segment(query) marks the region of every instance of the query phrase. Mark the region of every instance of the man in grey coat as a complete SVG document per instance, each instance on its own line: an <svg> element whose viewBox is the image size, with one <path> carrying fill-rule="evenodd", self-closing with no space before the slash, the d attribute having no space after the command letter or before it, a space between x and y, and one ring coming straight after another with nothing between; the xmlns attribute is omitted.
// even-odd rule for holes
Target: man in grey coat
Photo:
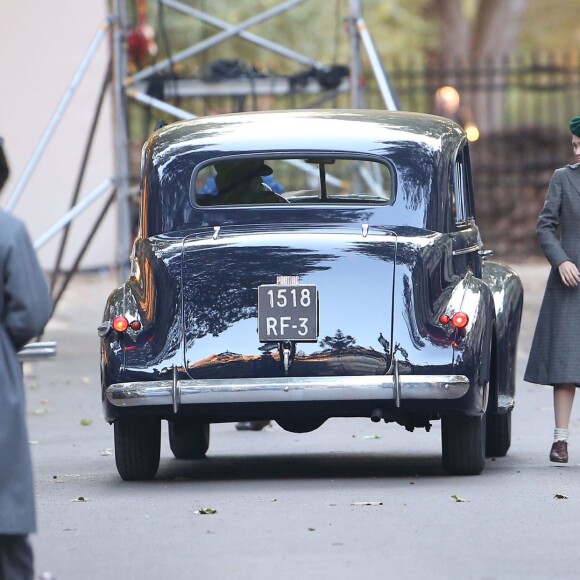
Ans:
<svg viewBox="0 0 580 580"><path fill-rule="evenodd" d="M47 284L24 224L14 217L0 210L0 449L0 580L25 580L33 578L33 563L32 550L28 541L28 534L36 531L36 520L31 459L26 425L24 388L21 364L17 357L17 351L33 338L41 334L51 315L52 303Z"/></svg>

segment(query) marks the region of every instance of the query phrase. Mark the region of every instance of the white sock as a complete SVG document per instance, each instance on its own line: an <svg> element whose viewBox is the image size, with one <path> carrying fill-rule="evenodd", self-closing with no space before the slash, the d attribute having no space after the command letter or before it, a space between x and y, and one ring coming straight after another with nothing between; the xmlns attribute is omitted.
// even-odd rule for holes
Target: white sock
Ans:
<svg viewBox="0 0 580 580"><path fill-rule="evenodd" d="M569 435L569 431L570 430L566 429L555 428L554 433L554 442L558 441L562 441L567 442L568 440Z"/></svg>

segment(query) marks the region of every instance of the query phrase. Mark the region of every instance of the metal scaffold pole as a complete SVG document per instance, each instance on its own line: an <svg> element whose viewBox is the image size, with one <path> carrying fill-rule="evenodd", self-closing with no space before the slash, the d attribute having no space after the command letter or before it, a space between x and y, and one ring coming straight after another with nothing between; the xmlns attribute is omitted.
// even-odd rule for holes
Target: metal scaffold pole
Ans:
<svg viewBox="0 0 580 580"><path fill-rule="evenodd" d="M34 153L23 174L20 178L13 193L9 199L4 209L8 212L12 212L21 195L25 188L56 129L62 119L63 115L71 101L93 58L101 43L106 36L110 26L110 22L108 18L100 26L92 42L76 72L65 94L62 98L57 108Z"/></svg>
<svg viewBox="0 0 580 580"><path fill-rule="evenodd" d="M360 53L360 39L357 24L361 16L362 11L360 0L349 0L350 8L350 15L348 19L348 27L351 45L351 68L350 72L351 104L353 108L357 109L364 108L364 103L362 91L362 67Z"/></svg>
<svg viewBox="0 0 580 580"><path fill-rule="evenodd" d="M129 262L127 258L129 254L133 236L130 202L130 166L127 106L124 82L127 75L128 54L127 49L127 11L126 0L115 0L115 18L113 32L113 74L115 125L115 165L117 192L118 229L118 254L119 276L121 280L126 279L129 274Z"/></svg>
<svg viewBox="0 0 580 580"><path fill-rule="evenodd" d="M218 44L236 36L298 63L323 71L327 68L316 60L247 31L247 28L289 11L307 0L286 0L237 24L231 24L206 13L178 0L159 0L159 4L173 9L200 22L204 22L222 30L216 34L194 44L188 48L154 64L128 74L129 51L128 40L130 32L127 15L129 2L125 0L110 0L114 11L112 35L113 65L113 89L115 120L115 180L117 195L118 221L118 262L120 279L124 281L130 272L128 257L135 232L132 219L130 193L130 178L131 170L128 119L128 100L133 101L173 116L178 119L190 119L196 117L191 112L154 95L146 94L147 83L158 73L177 63L199 54ZM398 103L392 87L385 72L362 15L362 0L349 0L348 32L350 44L350 85L351 107L358 109L365 108L363 72L361 53L363 46L369 59L387 109L396 110ZM213 91L217 91L216 84L186 79L172 79L165 96L180 97L203 97L209 83ZM346 82L344 87L339 86L325 95L325 101L331 95L348 92L349 88ZM269 83L269 92L263 94L274 94L272 80L256 78L252 91L260 80ZM287 94L293 91L292 87L286 87L278 94ZM235 88L230 79L230 94L235 94ZM243 89L248 92L247 81Z"/></svg>
<svg viewBox="0 0 580 580"><path fill-rule="evenodd" d="M134 2L146 7L147 0L107 0L111 14L100 26L57 109L6 206L6 212L13 210L37 166L102 41L110 34L112 82L108 73L102 87L77 179L70 210L34 243L37 249L63 231L51 285L54 293L56 278L60 274L70 224L105 193L110 193L105 208L111 207L114 200L117 204L117 247L115 259L121 282L130 275L130 251L136 231L131 200L131 156L129 118L129 100L181 120L196 118L192 112L180 106L183 99L232 97L264 95L269 97L292 96L298 93L305 95L320 95L305 108L318 106L340 95L350 93L352 108L365 108L361 48L365 50L387 109L394 110L398 108L397 98L362 16L362 0L349 0L348 32L350 44L350 68L343 66L327 66L316 59L251 32L247 29L289 12L308 0L279 0L278 4L237 23L230 23L179 0L158 0L158 5L168 7L182 15L217 28L221 31L196 42L190 47L129 75L129 42L138 31L129 22ZM224 78L217 82L207 81L203 78L173 78L166 84L160 72L183 60L196 56L235 36L309 69L294 77L270 75L252 77ZM81 200L81 187L91 152L100 112L108 87L111 87L114 112L114 174ZM106 214L103 209L57 296L62 294ZM152 80L161 81L163 89L162 94L149 94L148 85ZM308 164L300 164L303 170L308 172ZM334 68L347 70L335 73ZM177 99L174 103L165 100Z"/></svg>

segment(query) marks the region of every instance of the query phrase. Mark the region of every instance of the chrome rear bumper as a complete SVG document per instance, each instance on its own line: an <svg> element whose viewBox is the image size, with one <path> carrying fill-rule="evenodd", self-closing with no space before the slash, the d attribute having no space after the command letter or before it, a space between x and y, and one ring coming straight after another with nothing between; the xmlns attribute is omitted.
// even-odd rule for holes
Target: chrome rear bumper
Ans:
<svg viewBox="0 0 580 580"><path fill-rule="evenodd" d="M396 380L391 376L374 376L302 377L286 377L243 379L223 379L143 381L113 384L106 389L106 396L109 403L117 407L131 407L173 405L175 411L181 405L228 403L262 403L364 400L430 400L457 399L466 394L470 383L465 375L402 375Z"/></svg>

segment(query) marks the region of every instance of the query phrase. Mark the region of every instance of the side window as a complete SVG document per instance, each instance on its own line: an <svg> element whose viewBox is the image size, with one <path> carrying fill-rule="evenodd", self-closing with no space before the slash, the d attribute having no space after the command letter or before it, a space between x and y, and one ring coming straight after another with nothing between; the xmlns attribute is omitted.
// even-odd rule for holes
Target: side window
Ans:
<svg viewBox="0 0 580 580"><path fill-rule="evenodd" d="M465 148L458 152L452 170L451 185L452 207L453 221L456 227L462 227L467 225L470 217L473 217L470 205L470 194L471 184L469 176L469 157Z"/></svg>

